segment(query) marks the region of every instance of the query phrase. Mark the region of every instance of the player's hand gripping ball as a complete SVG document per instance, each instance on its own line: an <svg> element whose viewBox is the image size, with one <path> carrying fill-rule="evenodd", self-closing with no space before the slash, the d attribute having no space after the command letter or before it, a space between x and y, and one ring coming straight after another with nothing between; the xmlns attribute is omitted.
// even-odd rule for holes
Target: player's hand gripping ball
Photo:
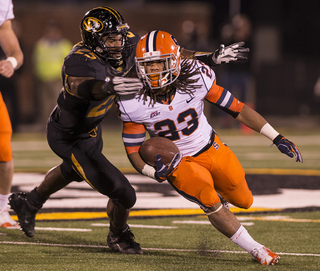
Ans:
<svg viewBox="0 0 320 271"><path fill-rule="evenodd" d="M168 175L170 175L174 169L179 163L181 161L182 157L176 145L170 140L166 138L162 137L155 137L147 140L140 146L139 152L142 159L148 164L154 167L155 169L154 177L157 181L161 183L167 179Z"/></svg>
<svg viewBox="0 0 320 271"><path fill-rule="evenodd" d="M178 147L170 140L164 137L153 137L143 142L141 146L140 145L139 153L144 162L154 167L156 167L156 156L158 153L161 157L161 162L165 165L169 165L172 161L175 156L179 151Z"/></svg>

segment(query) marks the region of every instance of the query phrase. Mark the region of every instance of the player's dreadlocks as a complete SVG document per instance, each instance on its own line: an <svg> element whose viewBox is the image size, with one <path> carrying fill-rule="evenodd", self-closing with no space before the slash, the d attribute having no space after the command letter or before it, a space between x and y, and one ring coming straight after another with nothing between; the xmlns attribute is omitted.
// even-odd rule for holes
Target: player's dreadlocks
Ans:
<svg viewBox="0 0 320 271"><path fill-rule="evenodd" d="M174 93L178 88L178 92L183 93L187 93L191 96L193 96L194 90L201 87L201 85L195 85L199 79L199 77L195 79L190 78L200 73L198 68L192 71L197 63L194 60L189 58L184 58L181 63L181 70L179 75L177 79L173 83L169 85L164 88L165 93L160 92L162 91L152 89L148 86L144 86L138 93L138 97L144 101L146 101L148 96L150 97L150 105L154 105L159 95L165 95L165 99L169 99L172 93Z"/></svg>

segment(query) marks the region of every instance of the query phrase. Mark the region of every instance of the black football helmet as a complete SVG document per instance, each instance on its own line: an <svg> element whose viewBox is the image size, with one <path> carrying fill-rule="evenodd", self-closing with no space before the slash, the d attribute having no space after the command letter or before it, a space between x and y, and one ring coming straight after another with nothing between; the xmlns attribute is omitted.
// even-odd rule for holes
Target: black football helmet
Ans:
<svg viewBox="0 0 320 271"><path fill-rule="evenodd" d="M80 27L82 38L84 45L94 52L100 57L106 61L110 62L111 66L118 66L122 60L128 58L132 51L134 45L128 42L127 38L129 27L119 12L112 8L103 6L99 6L87 12L84 16L81 22ZM111 35L119 35L120 33L122 36L122 47L107 47L105 43L102 38L103 37ZM121 57L117 58L113 58L110 54L112 52L118 52L121 51Z"/></svg>

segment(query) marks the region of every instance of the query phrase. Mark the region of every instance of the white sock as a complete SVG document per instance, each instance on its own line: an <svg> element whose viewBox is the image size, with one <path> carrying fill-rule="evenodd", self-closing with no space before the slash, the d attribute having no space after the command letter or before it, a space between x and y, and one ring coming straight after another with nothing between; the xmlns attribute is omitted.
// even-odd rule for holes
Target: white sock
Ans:
<svg viewBox="0 0 320 271"><path fill-rule="evenodd" d="M7 210L8 199L10 194L6 195L4 195L0 194L0 210Z"/></svg>
<svg viewBox="0 0 320 271"><path fill-rule="evenodd" d="M245 250L249 253L254 249L258 249L262 247L263 247L263 245L255 241L250 235L245 228L241 225L239 229L237 231L230 239L230 240Z"/></svg>

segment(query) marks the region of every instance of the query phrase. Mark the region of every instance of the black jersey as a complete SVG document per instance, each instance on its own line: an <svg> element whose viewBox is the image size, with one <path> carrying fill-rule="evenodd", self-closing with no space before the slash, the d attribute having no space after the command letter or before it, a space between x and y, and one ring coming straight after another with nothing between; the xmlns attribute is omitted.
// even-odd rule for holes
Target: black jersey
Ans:
<svg viewBox="0 0 320 271"><path fill-rule="evenodd" d="M124 61L117 69L113 67L107 62L100 58L94 53L85 47L81 41L80 43L76 44L65 59L62 68L62 79L63 85L58 98L58 105L53 112L51 116L50 121L55 127L63 131L74 135L91 132L104 118L112 107L115 96L111 95L102 101L91 101L79 98L72 94L68 85L68 76L79 77L92 77L99 80L104 80L108 77L112 76L125 76L134 70L135 46L129 58ZM128 37L130 42L136 45L139 40L139 36L132 32L130 32Z"/></svg>

